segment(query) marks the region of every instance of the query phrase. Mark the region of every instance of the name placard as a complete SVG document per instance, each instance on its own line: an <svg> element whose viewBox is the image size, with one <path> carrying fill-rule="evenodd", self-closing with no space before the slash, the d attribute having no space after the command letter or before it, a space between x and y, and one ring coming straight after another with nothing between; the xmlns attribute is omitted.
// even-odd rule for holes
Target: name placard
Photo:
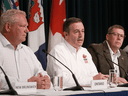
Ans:
<svg viewBox="0 0 128 96"><path fill-rule="evenodd" d="M29 92L36 92L37 86L37 82L17 82L16 84L15 82L15 87L14 87L16 91L20 94L20 93Z"/></svg>
<svg viewBox="0 0 128 96"><path fill-rule="evenodd" d="M91 85L91 89L107 89L107 80L92 80Z"/></svg>

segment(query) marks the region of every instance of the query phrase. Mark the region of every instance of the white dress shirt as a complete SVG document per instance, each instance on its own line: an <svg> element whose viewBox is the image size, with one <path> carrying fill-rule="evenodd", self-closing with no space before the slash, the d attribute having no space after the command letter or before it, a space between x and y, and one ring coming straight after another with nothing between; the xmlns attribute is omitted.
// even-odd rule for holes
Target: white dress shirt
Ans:
<svg viewBox="0 0 128 96"><path fill-rule="evenodd" d="M12 84L15 82L27 82L27 81L30 77L38 75L38 73L42 73L43 75L47 75L47 72L43 70L43 69L40 63L37 59L33 52L30 48L25 45L21 44L18 45L16 51L14 48L6 38L0 33L0 65L8 76ZM5 80L5 78L2 71L0 69L0 76L1 88L6 89L8 88L7 84Z"/></svg>
<svg viewBox="0 0 128 96"><path fill-rule="evenodd" d="M90 84L91 80L93 80L93 76L97 75L98 73L98 72L92 60L92 58L90 54L87 50L86 48L80 47L77 53L76 50L76 49L70 45L67 41L63 40L65 41L57 45L51 50L50 54L52 54L54 56L70 69L75 75L77 79L80 84L81 85L85 86L86 84ZM63 72L63 86L67 87L71 86L75 86L76 85L73 79L70 71L62 65L56 60L52 57L48 55L47 60L47 69L46 69L48 73L51 77L52 79L53 75L53 74L56 70L58 73ZM85 58L83 58L83 54L84 55L88 56Z"/></svg>
<svg viewBox="0 0 128 96"><path fill-rule="evenodd" d="M106 41L110 52L112 61L117 64L118 64L118 59L120 56L120 51L118 49L116 53L113 52L109 45L107 41ZM121 76L120 75L119 66L118 66L114 64L113 63L114 68L117 72L117 77Z"/></svg>

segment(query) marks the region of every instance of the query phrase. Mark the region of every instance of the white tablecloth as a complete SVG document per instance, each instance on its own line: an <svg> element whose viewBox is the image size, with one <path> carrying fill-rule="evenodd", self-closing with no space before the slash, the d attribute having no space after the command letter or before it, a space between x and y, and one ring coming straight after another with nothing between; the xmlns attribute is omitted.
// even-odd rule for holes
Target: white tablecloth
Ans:
<svg viewBox="0 0 128 96"><path fill-rule="evenodd" d="M104 93L111 92L115 92L128 91L128 88L126 87L122 87L110 88L98 90L92 90L92 89L88 87L84 87L85 90L83 91L55 91L52 89L42 90L44 89L37 89L36 92L21 92L17 94L22 95L42 95L53 96L66 95L81 94L85 94L98 93L102 93L106 92Z"/></svg>

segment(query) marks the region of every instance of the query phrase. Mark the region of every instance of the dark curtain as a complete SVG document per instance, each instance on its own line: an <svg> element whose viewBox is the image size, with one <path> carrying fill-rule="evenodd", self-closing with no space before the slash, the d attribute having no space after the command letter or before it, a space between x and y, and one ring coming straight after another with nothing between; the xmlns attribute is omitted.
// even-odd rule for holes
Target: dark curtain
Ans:
<svg viewBox="0 0 128 96"><path fill-rule="evenodd" d="M99 43L103 42L106 38L106 35L108 27L112 26L110 25L118 24L122 25L125 29L126 36L127 35L128 35L127 31L128 31L127 25L128 21L128 14L127 16L128 10L128 0L66 0L66 12L67 18L74 16L82 19L83 23L85 27L85 40L83 46L83 47L87 47L92 43ZM123 49L127 44L128 38L125 38L124 42L122 46Z"/></svg>
<svg viewBox="0 0 128 96"><path fill-rule="evenodd" d="M126 38L125 39L123 44L121 48L124 48L128 43L127 44L128 38L128 29L127 25L128 21L128 0L66 0L66 18L72 17L76 17L81 18L85 27L85 40L83 46L83 47L87 47L92 43L99 43L103 42L106 38L107 28L114 24L118 24L122 25L125 29ZM51 8L52 0L43 0L44 12L45 31L46 39L46 44L48 45L49 30L50 16L50 12ZM20 9L25 11L28 15L28 0L19 0L20 4ZM27 45L27 41L26 42L22 42Z"/></svg>
<svg viewBox="0 0 128 96"><path fill-rule="evenodd" d="M1 10L2 0L0 0L0 10ZM1 17L1 13L2 11L0 11L0 15Z"/></svg>

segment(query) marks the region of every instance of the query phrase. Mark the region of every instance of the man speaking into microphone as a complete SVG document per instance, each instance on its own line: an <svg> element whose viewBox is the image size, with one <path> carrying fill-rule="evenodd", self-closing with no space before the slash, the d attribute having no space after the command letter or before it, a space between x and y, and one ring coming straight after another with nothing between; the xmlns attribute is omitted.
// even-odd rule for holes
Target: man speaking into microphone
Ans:
<svg viewBox="0 0 128 96"><path fill-rule="evenodd" d="M107 79L108 77L108 75L104 75L100 73L98 75L98 72L92 60L92 58L90 54L87 50L86 48L81 47L83 43L84 39L85 31L84 26L80 18L71 17L65 21L63 25L63 29L64 41L63 41L59 44L54 47L50 52L51 56L52 55L60 61L70 69L75 75L80 85L83 86L87 85L91 83L91 80L103 79ZM56 71L57 73L62 72L63 72L63 86L67 87L71 86L75 86L76 85L74 81L71 73L67 68L62 65L56 60L52 57L48 55L47 60L47 68L46 70L51 77L53 77L53 73Z"/></svg>
<svg viewBox="0 0 128 96"><path fill-rule="evenodd" d="M123 41L125 37L125 35L124 28L120 25L113 25L108 28L108 31L106 35L106 39L103 43L97 44L91 44L88 48L88 50L92 56L92 58L98 70L98 72L101 72L103 74L109 74L109 69L113 69L117 70L117 74L118 80L117 78L117 83L127 83L128 78L126 74L128 71L128 58L126 53L122 50L120 48L122 45Z"/></svg>

